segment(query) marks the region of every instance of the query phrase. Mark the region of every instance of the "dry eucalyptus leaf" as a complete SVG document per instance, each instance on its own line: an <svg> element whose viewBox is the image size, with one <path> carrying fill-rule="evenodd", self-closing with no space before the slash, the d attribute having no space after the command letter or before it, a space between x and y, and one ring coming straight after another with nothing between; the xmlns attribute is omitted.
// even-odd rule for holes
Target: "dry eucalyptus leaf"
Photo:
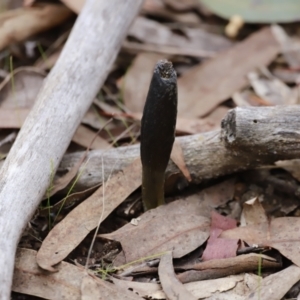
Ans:
<svg viewBox="0 0 300 300"><path fill-rule="evenodd" d="M62 0L63 3L70 9L74 12L78 14L79 14L79 13L82 9L84 5L85 1L86 0Z"/></svg>
<svg viewBox="0 0 300 300"><path fill-rule="evenodd" d="M277 166L284 169L291 174L294 178L300 182L300 159L294 159L292 160L277 161L276 164L275 162L276 166Z"/></svg>
<svg viewBox="0 0 300 300"><path fill-rule="evenodd" d="M194 263L183 267L186 271L178 274L178 278L181 282L185 283L203 280L208 280L212 279L225 277L234 274L257 271L257 267L260 263L262 269L266 268L267 269L273 268L273 269L282 267L282 264L278 263L275 259L262 254L251 253L249 254L241 255L224 259L214 259L207 261L198 263Z"/></svg>
<svg viewBox="0 0 300 300"><path fill-rule="evenodd" d="M46 75L46 73L36 68L28 67L21 67L16 69L11 73L1 82L0 87L0 109L30 109L34 103L41 86L42 85Z"/></svg>
<svg viewBox="0 0 300 300"><path fill-rule="evenodd" d="M159 60L163 57L159 54L149 53L141 53L136 56L131 65L129 69L126 73L124 80L124 102L127 108L132 112L142 112L144 107L154 67L158 60Z"/></svg>
<svg viewBox="0 0 300 300"><path fill-rule="evenodd" d="M169 300L187 300L185 299L193 300L197 300L197 298L192 295L176 277L173 267L172 258L172 252L168 252L162 256L160 262L158 271L159 275L159 279L160 279L163 290Z"/></svg>
<svg viewBox="0 0 300 300"><path fill-rule="evenodd" d="M207 242L207 245L203 253L202 258L203 261L206 261L214 259L219 259L231 257L235 257L238 246L238 240L220 238L219 236L224 230L234 228L236 227L236 221L228 217L223 216L219 214L215 211L212 211L211 216L211 223L210 236Z"/></svg>
<svg viewBox="0 0 300 300"><path fill-rule="evenodd" d="M280 44L282 49L282 53L286 61L291 69L298 69L300 65L300 57L299 53L300 47L300 40L298 39L293 39L288 36L285 31L281 26L275 24L273 25L272 26L272 30L275 37Z"/></svg>
<svg viewBox="0 0 300 300"><path fill-rule="evenodd" d="M281 300L294 284L300 280L300 269L297 265L292 265L287 268L281 271L263 278L259 283L258 287L252 292L249 295L246 299L249 300L255 299L266 300L272 299L273 300Z"/></svg>
<svg viewBox="0 0 300 300"><path fill-rule="evenodd" d="M246 39L202 64L197 65L186 72L178 79L178 111L179 117L197 117L206 115L222 102L231 97L233 93L248 85L246 75L257 68L263 66L267 65L280 53L280 46L274 37L270 28L263 28Z"/></svg>
<svg viewBox="0 0 300 300"><path fill-rule="evenodd" d="M0 128L20 128L24 122L31 109L31 108L35 101L36 97L43 82L46 74L36 68L26 67L22 67L17 69L16 69L3 80L0 85Z"/></svg>
<svg viewBox="0 0 300 300"><path fill-rule="evenodd" d="M279 79L271 76L268 78L261 76L255 72L250 72L247 76L256 94L264 100L271 105L280 105L292 103L294 102L293 97L292 89L290 88Z"/></svg>
<svg viewBox="0 0 300 300"><path fill-rule="evenodd" d="M91 276L87 275L83 277L81 288L81 300L92 300L90 299L105 300L109 299L118 300L144 300L142 298L132 292L125 289L119 287L109 282L101 280L101 282L98 278L94 278Z"/></svg>
<svg viewBox="0 0 300 300"><path fill-rule="evenodd" d="M1 50L13 43L20 42L35 34L45 31L58 25L62 23L72 16L72 13L69 9L62 5L45 3L43 4L38 4L33 7L29 7L16 9L4 12L0 16L0 50Z"/></svg>
<svg viewBox="0 0 300 300"><path fill-rule="evenodd" d="M200 50L204 53L213 53L227 49L233 44L227 39L215 34L209 33L200 28L182 28L183 35L176 34L168 27L158 22L142 17L138 17L131 26L128 35L146 43L158 46L173 46L182 49L182 55L185 50L187 54L194 50L195 52Z"/></svg>
<svg viewBox="0 0 300 300"><path fill-rule="evenodd" d="M150 210L143 214L137 227L129 223L113 233L100 235L102 237L119 241L121 243L124 253L120 253L114 263L120 266L126 262L130 262L139 259L143 259L150 255L156 255L169 250L173 250L174 257L177 258L184 256L203 244L207 240L209 233L210 222L208 218L203 217L196 207L196 202L190 205L184 203L184 200L178 200L169 204ZM188 214L185 212L193 209L192 213Z"/></svg>
<svg viewBox="0 0 300 300"><path fill-rule="evenodd" d="M132 163L120 172L112 176L109 181L105 183L105 191L103 199L103 185L93 194L69 213L65 218L52 229L44 241L37 255L37 262L41 268L51 271L56 271L52 266L55 265L65 258L88 234L92 230L97 226L102 215L102 221L120 204L134 191L141 185L141 178L142 166L139 158Z"/></svg>
<svg viewBox="0 0 300 300"><path fill-rule="evenodd" d="M172 160L177 166L181 171L185 177L189 182L192 180L190 173L185 163L184 158L183 152L179 141L175 139L172 150L171 154L171 158Z"/></svg>
<svg viewBox="0 0 300 300"><path fill-rule="evenodd" d="M259 201L258 197L251 199L244 203L243 208L243 210L241 218L241 226L253 225L261 223L268 222L268 218L266 214L264 209Z"/></svg>
<svg viewBox="0 0 300 300"><path fill-rule="evenodd" d="M221 234L221 237L235 239L240 239L246 241L250 245L257 245L265 247L271 247L278 250L280 253L289 259L297 265L300 266L300 255L299 251L300 245L300 238L299 234L300 224L300 218L294 217L282 217L280 218L273 219L269 222L265 222L238 228L233 229L225 231Z"/></svg>
<svg viewBox="0 0 300 300"><path fill-rule="evenodd" d="M83 276L84 277L85 273L84 269L79 268L72 264L63 262L57 267L58 272L52 273L47 272L39 268L36 262L36 251L27 249L18 249L16 256L12 290L16 292L39 297L46 299L51 299L55 300L60 299L80 299L80 287Z"/></svg>
<svg viewBox="0 0 300 300"><path fill-rule="evenodd" d="M175 22L191 24L199 24L200 20L196 13L192 12L186 12L186 13L175 11L177 10L170 9L165 5L164 0L145 0L144 3L142 11L143 13L156 17L161 17Z"/></svg>
<svg viewBox="0 0 300 300"><path fill-rule="evenodd" d="M94 149L107 149L111 147L109 143L104 139L97 135L96 137L97 133L86 127L82 125L79 125L72 139L72 141L78 144L87 148Z"/></svg>
<svg viewBox="0 0 300 300"><path fill-rule="evenodd" d="M249 294L251 288L256 288L259 282L260 278L259 276L252 274L240 274L222 278L192 282L184 284L184 287L193 295L199 299L205 299L209 297L214 297L214 295L220 295L221 293L221 298L228 293L232 296L235 295L240 295L240 299L243 300L245 296ZM131 290L136 293L136 294L146 298L147 297L153 299L166 299L166 295L162 290L160 285L155 283L148 283L129 281L120 280L113 278L114 284L123 288Z"/></svg>

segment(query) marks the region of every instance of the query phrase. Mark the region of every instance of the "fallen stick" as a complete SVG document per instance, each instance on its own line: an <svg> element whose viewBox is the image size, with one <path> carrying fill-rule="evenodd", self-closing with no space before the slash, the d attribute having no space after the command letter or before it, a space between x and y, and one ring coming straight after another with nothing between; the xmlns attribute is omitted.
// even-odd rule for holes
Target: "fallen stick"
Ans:
<svg viewBox="0 0 300 300"><path fill-rule="evenodd" d="M260 107L238 108L231 110L223 120L221 130L177 138L182 147L186 164L191 174L193 182L197 183L224 175L271 164L279 160L284 160L300 158L300 106L277 106L273 107ZM102 179L102 157L104 166L106 180L111 173L121 170L139 156L139 145L111 149L106 151L94 150L89 153L87 164L82 168L82 172L75 188L78 191L98 184ZM82 152L65 155L58 170L65 171L76 164L82 156ZM179 172L178 168L170 160L167 170L167 176Z"/></svg>
<svg viewBox="0 0 300 300"><path fill-rule="evenodd" d="M111 1L87 0L85 5L74 26L71 34L55 66L45 81L37 98L36 103L26 120L0 172L0 299L10 299L11 287L16 247L23 230L34 213L51 180L52 175L55 171L78 125L107 76L130 25L140 8L143 0Z"/></svg>

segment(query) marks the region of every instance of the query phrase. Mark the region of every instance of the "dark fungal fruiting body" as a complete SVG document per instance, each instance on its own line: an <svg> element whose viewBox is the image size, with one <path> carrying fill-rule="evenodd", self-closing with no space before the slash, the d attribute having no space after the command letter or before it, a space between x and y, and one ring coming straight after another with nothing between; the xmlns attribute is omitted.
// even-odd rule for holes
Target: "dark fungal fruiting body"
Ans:
<svg viewBox="0 0 300 300"><path fill-rule="evenodd" d="M145 210L154 208L164 203L164 189L165 171L169 161L171 152L175 137L175 131L177 112L177 76L171 62L164 60L157 62L152 78L145 105L141 125L141 159L143 167L142 184L142 198Z"/></svg>

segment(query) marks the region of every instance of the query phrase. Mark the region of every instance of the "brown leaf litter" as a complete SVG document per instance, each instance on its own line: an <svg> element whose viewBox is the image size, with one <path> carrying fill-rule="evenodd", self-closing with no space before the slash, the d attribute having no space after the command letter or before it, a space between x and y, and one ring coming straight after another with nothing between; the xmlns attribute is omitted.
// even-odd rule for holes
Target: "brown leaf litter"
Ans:
<svg viewBox="0 0 300 300"><path fill-rule="evenodd" d="M248 84L246 77L248 73L255 70L256 68L270 64L280 51L280 46L273 35L270 28L263 28L246 39L208 61L192 68L184 74L178 80L178 110L179 116L190 117L196 117L203 116L210 112L212 109L225 100L231 97L234 92L244 87Z"/></svg>
<svg viewBox="0 0 300 300"><path fill-rule="evenodd" d="M61 261L87 236L89 232L95 228L99 222L99 217L103 222L109 214L133 192L141 185L141 164L139 158L121 172L114 175L111 178L105 185L101 187L85 201L74 209L58 224L52 229L44 241L37 255L37 263L44 269L51 271L56 270L52 267Z"/></svg>

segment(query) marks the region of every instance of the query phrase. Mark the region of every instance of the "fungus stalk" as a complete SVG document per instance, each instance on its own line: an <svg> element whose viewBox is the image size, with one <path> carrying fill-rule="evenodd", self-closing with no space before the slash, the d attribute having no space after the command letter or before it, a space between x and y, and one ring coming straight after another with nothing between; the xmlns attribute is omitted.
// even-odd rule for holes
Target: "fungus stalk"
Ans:
<svg viewBox="0 0 300 300"><path fill-rule="evenodd" d="M164 204L164 191L165 171L169 161L171 152L175 137L175 131L177 112L177 76L171 62L165 60L161 60L156 64L150 85L143 113L141 124L141 159L143 168L142 177L142 198L145 211L146 210L154 208L160 205Z"/></svg>

